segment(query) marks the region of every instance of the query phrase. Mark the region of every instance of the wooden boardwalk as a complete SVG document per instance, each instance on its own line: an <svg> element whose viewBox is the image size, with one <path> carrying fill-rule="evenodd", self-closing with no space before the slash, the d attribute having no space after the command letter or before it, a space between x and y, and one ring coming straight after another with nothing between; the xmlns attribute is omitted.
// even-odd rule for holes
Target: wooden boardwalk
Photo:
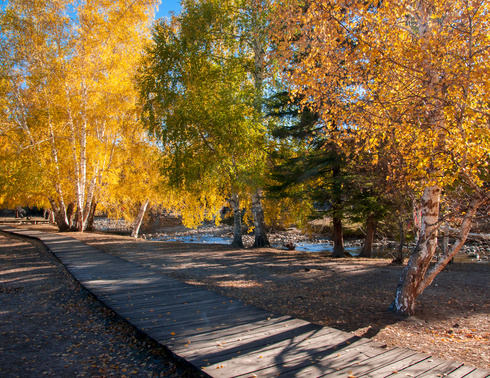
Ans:
<svg viewBox="0 0 490 378"><path fill-rule="evenodd" d="M136 264L103 252L63 234L52 234L1 225L0 230L39 239L54 253L80 283L88 289L110 308L147 335L213 377L314 377L395 377L458 377L477 378L490 377L490 372L466 366L459 362L442 360L428 355L401 348L387 349L381 344L327 327L323 327L301 320L268 312L241 302L176 280Z"/></svg>

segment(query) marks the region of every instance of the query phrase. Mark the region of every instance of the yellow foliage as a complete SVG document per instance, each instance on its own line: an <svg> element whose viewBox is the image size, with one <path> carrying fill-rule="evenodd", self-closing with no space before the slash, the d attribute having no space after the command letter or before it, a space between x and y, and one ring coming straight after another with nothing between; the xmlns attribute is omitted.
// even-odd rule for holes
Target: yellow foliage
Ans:
<svg viewBox="0 0 490 378"><path fill-rule="evenodd" d="M303 99L303 105L314 109L322 115L326 126L331 127L329 120L335 119L335 128L330 131L343 146L362 144L364 148L375 150L391 146L394 152L393 159L399 159L398 172L414 186L451 185L457 180L463 179L473 185L481 186L483 182L482 167L488 166L490 130L488 126L490 77L489 21L490 3L484 0L456 1L438 1L390 0L379 3L345 1L309 2L306 8L303 1L283 0L275 3L274 31L279 48L276 59L287 69L285 77L292 86L294 93Z"/></svg>
<svg viewBox="0 0 490 378"><path fill-rule="evenodd" d="M2 28L1 57L5 69L0 72L2 87L0 94L2 122L1 135L10 152L1 155L16 177L30 177L35 185L24 185L21 180L13 181L8 196L12 196L14 192L23 193L22 202L51 199L60 206L74 203L84 218L92 202L99 202L107 208L112 204L135 202L151 195L153 177L150 171L154 166L145 159L153 159L155 146L146 137L139 120L138 98L133 79L145 44L149 36L149 29L156 2L123 0L73 3L68 1L48 0L28 3L14 0L8 3L6 10L0 14ZM2 179L9 180L3 171ZM4 84L10 87L3 91Z"/></svg>

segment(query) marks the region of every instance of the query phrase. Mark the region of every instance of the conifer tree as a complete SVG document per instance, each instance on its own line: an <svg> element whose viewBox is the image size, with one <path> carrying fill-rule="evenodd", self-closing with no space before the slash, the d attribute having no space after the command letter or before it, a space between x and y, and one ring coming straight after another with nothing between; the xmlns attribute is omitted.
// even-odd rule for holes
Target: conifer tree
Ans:
<svg viewBox="0 0 490 378"><path fill-rule="evenodd" d="M416 0L388 1L377 3L336 0L323 2L284 0L276 3L276 34L280 53L277 58L288 71L287 80L293 87L294 94L301 95L303 104L316 111L324 119L333 112L340 128L336 139L341 147L354 140L362 141L377 162L376 152L386 145L390 145L392 177L403 177L421 197L422 218L418 243L400 280L391 309L398 314L412 315L415 311L415 300L465 243L476 209L488 200L487 187L489 142L488 119L489 110L487 101L490 78L488 39L490 28L488 21L489 3L483 0L443 2L435 0L423 1ZM453 246L430 268L437 242L441 196L449 195L456 187L472 194L460 208L461 228Z"/></svg>

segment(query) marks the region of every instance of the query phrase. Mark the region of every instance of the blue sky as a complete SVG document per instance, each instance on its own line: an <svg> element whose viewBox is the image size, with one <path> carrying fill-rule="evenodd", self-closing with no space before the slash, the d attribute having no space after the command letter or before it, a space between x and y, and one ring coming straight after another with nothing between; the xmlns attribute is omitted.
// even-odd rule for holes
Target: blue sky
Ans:
<svg viewBox="0 0 490 378"><path fill-rule="evenodd" d="M158 6L158 10L156 16L156 18L166 17L169 13L171 11L173 11L177 15L180 11L181 7L180 6L180 0L161 0L161 4Z"/></svg>
<svg viewBox="0 0 490 378"><path fill-rule="evenodd" d="M181 8L180 5L180 0L161 0L161 4L158 7L158 11L155 18L159 18L168 16L169 12L172 11L177 14L179 13ZM5 0L0 0L0 9L3 9L4 5L8 2Z"/></svg>

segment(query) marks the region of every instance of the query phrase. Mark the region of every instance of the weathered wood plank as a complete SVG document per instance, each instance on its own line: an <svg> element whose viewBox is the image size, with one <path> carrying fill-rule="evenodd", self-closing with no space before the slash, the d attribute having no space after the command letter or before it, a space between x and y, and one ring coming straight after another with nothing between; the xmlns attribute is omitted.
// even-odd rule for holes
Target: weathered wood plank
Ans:
<svg viewBox="0 0 490 378"><path fill-rule="evenodd" d="M464 365L462 365L457 369L447 375L447 377L456 378L461 378L466 376L475 370L475 368Z"/></svg>
<svg viewBox="0 0 490 378"><path fill-rule="evenodd" d="M240 324L234 323L223 323L194 328L188 328L182 332L180 338L172 340L167 340L166 345L173 350L176 350L189 347L189 345L185 346L191 340L195 341L191 348L199 348L202 346L203 352L208 348L212 348L222 340L235 337L237 340L244 337L244 340L256 337L267 331L271 328L271 332L278 332L279 329L285 329L289 325L296 326L300 323L295 322L299 320L286 316L280 316L278 317L272 317L268 320L262 320ZM301 321L303 324L307 322Z"/></svg>
<svg viewBox="0 0 490 378"><path fill-rule="evenodd" d="M182 321L175 319L161 317L157 325L156 325L149 321L143 321L139 324L152 333L152 337L159 341L171 339L170 335L174 334L180 337L184 337L188 329L193 329L202 328L208 326L228 326L239 325L260 320L263 318L261 314L252 313L237 317L230 315L221 317L209 318L204 317L200 318L190 319L188 318ZM135 320L138 323L138 317L136 316Z"/></svg>
<svg viewBox="0 0 490 378"><path fill-rule="evenodd" d="M193 307L193 303L209 303L208 305L214 302L215 306L223 302L215 293L207 292L195 293L197 292L189 292L182 294L175 293L170 295L163 293L160 294L156 297L149 297L143 292L131 292L124 296L119 296L116 298L111 297L105 290L100 290L101 294L100 299L119 307L130 306L161 306L165 305L169 310L173 310L176 308L189 305Z"/></svg>
<svg viewBox="0 0 490 378"><path fill-rule="evenodd" d="M315 368L320 361L336 362L339 368L351 359L353 363L372 357L372 354L366 355L359 350L366 350L366 346L373 343L366 339L359 339L346 333L343 338L324 339L322 343L305 341L267 348L237 358L208 366L205 371L215 377L247 377L253 374L262 377L270 377L278 375L298 377L303 371L307 372L302 376L309 377L319 376L323 370ZM379 354L385 351L379 348Z"/></svg>
<svg viewBox="0 0 490 378"><path fill-rule="evenodd" d="M225 312L233 312L236 314L242 312L260 311L265 317L270 313L266 311L253 306L246 306L243 302L236 300L222 300L222 298L216 297L209 297L203 300L200 300L193 297L193 301L186 301L182 303L175 303L173 295L166 297L162 295L159 300L143 301L129 299L127 303L134 311L138 311L148 309L150 308L155 311L164 311L175 316L190 316L194 314L213 313L218 313L221 315ZM185 297L181 297L178 299L188 299Z"/></svg>
<svg viewBox="0 0 490 378"><path fill-rule="evenodd" d="M436 376L445 376L453 371L454 371L463 365L462 363L454 361L442 361L438 366L430 371L420 375L420 376L417 377L424 378L428 378Z"/></svg>
<svg viewBox="0 0 490 378"><path fill-rule="evenodd" d="M185 350L189 354L195 349L197 354L206 353L206 349L214 349L217 345L224 349L228 349L241 342L246 342L251 339L258 338L264 335L267 336L277 333L293 331L294 332L315 332L325 328L304 321L285 316L280 316L276 317L270 317L265 320L258 321L241 326L235 325L224 329L216 330L199 329L197 332L187 334L185 339L181 340L176 340L167 346L177 353L181 350ZM189 340L192 345L187 345Z"/></svg>
<svg viewBox="0 0 490 378"><path fill-rule="evenodd" d="M410 366L406 368L399 370L399 373L404 375L419 376L432 371L440 365L446 361L432 357L427 359L426 359Z"/></svg>
<svg viewBox="0 0 490 378"><path fill-rule="evenodd" d="M121 313L132 318L138 318L154 314L158 316L161 327L165 327L170 324L176 324L180 325L202 323L207 324L215 322L217 323L230 322L240 322L246 319L260 320L265 318L263 311L250 309L237 311L233 311L232 315L223 311L191 313L181 312L173 313L169 311L167 312L163 309L160 311L152 311L151 309L143 310L139 310L129 307L121 308ZM146 326L152 322L141 322L141 326Z"/></svg>
<svg viewBox="0 0 490 378"><path fill-rule="evenodd" d="M372 378L386 377L394 374L398 374L398 371L430 358L430 355L426 354L419 353L411 350L411 354L404 358L394 362L390 364L379 368L373 371L366 374L361 375L361 377Z"/></svg>
<svg viewBox="0 0 490 378"><path fill-rule="evenodd" d="M107 290L109 295L114 298L124 297L130 294L136 300L138 296L147 295L157 295L165 297L188 296L188 297L204 295L212 296L216 298L228 298L209 291L188 286L177 286L174 284L158 279L158 276L155 276L154 281L143 286L140 284L136 284L132 286L128 285L128 284L121 288L118 284L119 280L114 279L102 280L95 279L84 283L87 285L94 288L98 287L102 290ZM146 278L150 278L147 275Z"/></svg>
<svg viewBox="0 0 490 378"><path fill-rule="evenodd" d="M465 375L464 378L485 378L490 377L490 371L485 370L481 369L476 369L471 372Z"/></svg>
<svg viewBox="0 0 490 378"><path fill-rule="evenodd" d="M143 293L135 297L131 296L115 299L109 297L109 302L123 306L151 307L155 309L164 306L169 312L179 308L182 309L186 309L190 311L197 310L211 306L215 309L217 309L217 299L216 295L201 293L198 296L197 293L190 293L189 295L177 296L179 294L167 295L165 294L148 296ZM247 307L242 301L241 303L242 307Z"/></svg>
<svg viewBox="0 0 490 378"><path fill-rule="evenodd" d="M261 355L267 354L267 349L270 348L274 349L285 346L290 343L299 340L315 342L320 346L327 340L339 340L336 334L327 329L314 329L310 326L304 326L295 328L271 329L267 328L262 334L255 334L254 337L233 339L226 341L226 339L222 339L213 346L201 349L200 347L201 343L196 343L195 347L190 339L189 344L187 348L181 348L174 352L191 361L201 361L201 364L211 364L234 359L242 355L248 355L256 351L261 351Z"/></svg>
<svg viewBox="0 0 490 378"><path fill-rule="evenodd" d="M325 356L318 356L310 366L300 368L298 372L297 369L288 371L284 376L304 377L319 376L331 374L335 374L340 370L349 367L344 375L345 376L351 375L348 373L352 368L368 362L378 356L384 357L388 351L380 343L370 342L354 348L345 347L338 353Z"/></svg>
<svg viewBox="0 0 490 378"><path fill-rule="evenodd" d="M216 303L216 297L205 293L199 295L195 293L193 294L181 295L175 294L171 296L167 296L163 295L158 297L146 297L145 294L141 294L139 298L135 297L135 293L130 293L132 294L125 297L112 298L106 295L100 299L112 306L114 306L122 308L128 306L144 306L148 307L165 306L169 311L173 311L174 309L179 307L194 306L199 303Z"/></svg>
<svg viewBox="0 0 490 378"><path fill-rule="evenodd" d="M248 376L254 375L259 376L311 377L315 376L342 377L352 376L361 377L413 376L432 377L439 375L454 377L481 378L490 376L489 372L464 366L458 362L435 359L427 355L400 348L384 349L381 344L330 328L314 325L305 321L271 313L244 303L165 276L160 272L141 265L141 259L137 264L98 250L68 236L0 226L0 230L40 239L72 273L75 278L109 307L154 339L167 345L172 351L215 377Z"/></svg>
<svg viewBox="0 0 490 378"><path fill-rule="evenodd" d="M346 364L343 368L321 375L322 376L326 376L330 378L343 378L347 376L362 376L373 372L390 365L395 361L403 361L407 357L413 355L413 352L402 348L394 348L384 351L386 352L371 358L370 358L362 362L351 365ZM379 371L377 377L380 377Z"/></svg>

